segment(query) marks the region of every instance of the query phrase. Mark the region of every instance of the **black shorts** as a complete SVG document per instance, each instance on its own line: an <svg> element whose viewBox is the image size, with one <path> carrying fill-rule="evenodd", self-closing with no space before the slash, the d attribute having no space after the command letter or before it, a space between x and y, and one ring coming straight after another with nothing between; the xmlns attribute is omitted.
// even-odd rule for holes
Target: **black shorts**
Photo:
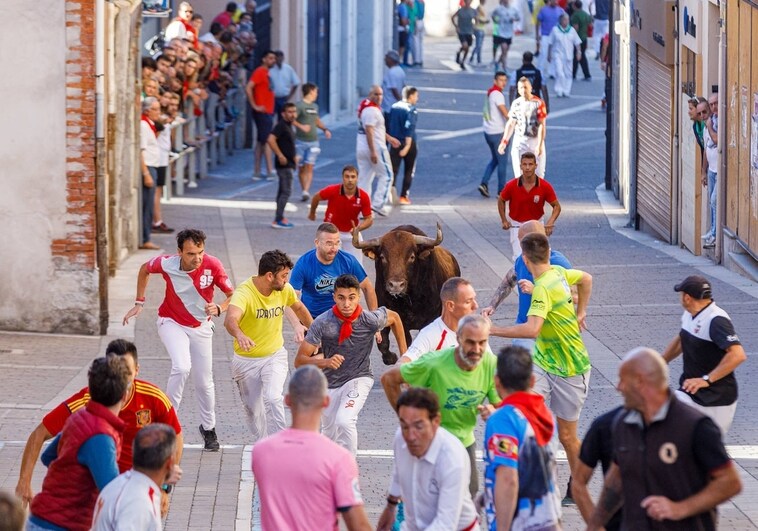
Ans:
<svg viewBox="0 0 758 531"><path fill-rule="evenodd" d="M398 34L398 40L399 48L403 48L407 46L408 38L408 32L406 31L399 31Z"/></svg>
<svg viewBox="0 0 758 531"><path fill-rule="evenodd" d="M156 167L157 173L156 181L155 186L160 187L165 186L166 180L167 169L166 165L161 167Z"/></svg>
<svg viewBox="0 0 758 531"><path fill-rule="evenodd" d="M255 111L253 113L253 117L256 127L256 138L259 143L266 143L273 128L273 114L263 113Z"/></svg>
<svg viewBox="0 0 758 531"><path fill-rule="evenodd" d="M458 33L458 37L461 44L464 45L464 44L470 46L473 44L473 34L466 34Z"/></svg>
<svg viewBox="0 0 758 531"><path fill-rule="evenodd" d="M512 42L512 38L508 38L497 36L493 36L494 45L498 46L502 44L506 44L510 46Z"/></svg>

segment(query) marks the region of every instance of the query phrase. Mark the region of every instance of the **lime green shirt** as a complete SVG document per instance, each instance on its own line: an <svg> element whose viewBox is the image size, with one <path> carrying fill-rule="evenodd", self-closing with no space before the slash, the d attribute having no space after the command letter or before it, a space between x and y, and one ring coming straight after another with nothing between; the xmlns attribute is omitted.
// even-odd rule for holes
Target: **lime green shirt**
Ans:
<svg viewBox="0 0 758 531"><path fill-rule="evenodd" d="M439 398L441 413L441 425L459 439L467 447L475 443L474 430L477 420L477 408L487 398L492 405L499 405L500 399L494 384L494 377L496 370L497 358L490 352L486 352L478 366L473 371L463 371L455 362L455 347L426 354L415 361L401 366L400 371L403 378L411 386L428 388L435 392Z"/></svg>
<svg viewBox="0 0 758 531"><path fill-rule="evenodd" d="M582 339L569 286L577 284L581 279L584 272L574 269L565 269L559 266L553 266L536 279L532 294L532 301L527 316L536 316L544 319L544 323L537 338L533 355L534 363L547 372L563 377L568 377L585 373L591 367L587 350Z"/></svg>

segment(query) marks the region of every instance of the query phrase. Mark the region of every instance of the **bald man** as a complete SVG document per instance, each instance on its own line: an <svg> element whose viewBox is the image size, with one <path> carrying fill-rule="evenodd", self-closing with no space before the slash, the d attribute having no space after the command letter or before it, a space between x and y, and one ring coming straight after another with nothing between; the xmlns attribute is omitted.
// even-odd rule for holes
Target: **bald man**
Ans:
<svg viewBox="0 0 758 531"><path fill-rule="evenodd" d="M613 429L615 460L605 478L601 496L588 525L588 530L601 529L613 513L623 505L622 529L652 529L651 520L655 520L655 528L669 530L716 529L715 508L740 492L742 487L739 476L722 443L719 429L708 416L674 398L668 387L668 368L662 356L652 349L638 347L627 354L620 367L618 388L629 411L620 417Z"/></svg>
<svg viewBox="0 0 758 531"><path fill-rule="evenodd" d="M491 317L505 298L509 296L514 289L518 288L519 299L518 312L515 323L520 324L527 322L527 313L531 304L531 290L534 280L532 275L528 270L520 254L515 261L513 266L505 275L492 297L487 307L482 309L481 314L486 317ZM519 227L518 234L519 242L528 234L534 233L546 234L543 223L537 220L532 220L526 222ZM557 265L568 269L572 268L570 261L561 253L550 248L550 265ZM535 339L525 338L512 340L512 345L524 347L531 352L535 343Z"/></svg>

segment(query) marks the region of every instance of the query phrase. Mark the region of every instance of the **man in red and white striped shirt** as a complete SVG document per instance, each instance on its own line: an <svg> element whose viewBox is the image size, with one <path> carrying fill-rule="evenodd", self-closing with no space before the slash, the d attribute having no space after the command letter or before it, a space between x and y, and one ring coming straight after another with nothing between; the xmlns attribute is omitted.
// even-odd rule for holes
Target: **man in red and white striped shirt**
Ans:
<svg viewBox="0 0 758 531"><path fill-rule="evenodd" d="M215 389L212 370L212 338L214 327L211 317L220 315L227 308L234 289L219 259L205 253L204 247L206 236L200 229L185 229L177 234L178 254L158 256L142 265L138 273L137 294L134 307L123 318L124 324L141 313L145 300L145 294L150 274L161 274L166 282L165 297L158 310L158 333L172 361L172 367L165 392L177 410L182 398L184 386L192 368L193 378L201 419L200 430L206 450L217 451L219 446L215 431ZM227 296L221 304L213 302L215 286Z"/></svg>

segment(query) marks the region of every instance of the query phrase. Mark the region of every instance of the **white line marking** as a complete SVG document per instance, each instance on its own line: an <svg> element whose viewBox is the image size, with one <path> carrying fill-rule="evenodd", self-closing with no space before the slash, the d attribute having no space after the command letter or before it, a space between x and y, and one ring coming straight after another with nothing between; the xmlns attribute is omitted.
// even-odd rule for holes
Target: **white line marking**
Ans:
<svg viewBox="0 0 758 531"><path fill-rule="evenodd" d="M604 127L587 127L565 126L551 125L550 128L551 131L558 130L582 131L586 131L590 132L595 131L604 131L607 129Z"/></svg>
<svg viewBox="0 0 758 531"><path fill-rule="evenodd" d="M245 210L268 210L274 213L277 204L273 201L241 201L216 199L181 197L176 197L170 200L172 205L212 207L221 208L237 208ZM299 212L298 206L288 203L286 209L287 212Z"/></svg>
<svg viewBox="0 0 758 531"><path fill-rule="evenodd" d="M250 531L253 524L253 519L255 515L253 508L253 501L255 490L255 482L252 470L252 457L253 445L245 445L243 451L241 461L241 476L237 504L237 510L235 524L235 529L239 531L243 530Z"/></svg>
<svg viewBox="0 0 758 531"><path fill-rule="evenodd" d="M476 89L470 89L454 88L442 87L420 86L415 87L421 92L435 92L442 93L465 94L477 94L482 96L486 94L486 90Z"/></svg>
<svg viewBox="0 0 758 531"><path fill-rule="evenodd" d="M26 365L22 364L0 363L0 368L19 369L26 369L57 370L74 370L78 371L82 368L79 366L70 366L48 365Z"/></svg>
<svg viewBox="0 0 758 531"><path fill-rule="evenodd" d="M467 115L474 116L481 116L483 112L479 111L464 111L441 109L419 108L418 111L423 114L432 114L455 115L459 115L463 116Z"/></svg>

